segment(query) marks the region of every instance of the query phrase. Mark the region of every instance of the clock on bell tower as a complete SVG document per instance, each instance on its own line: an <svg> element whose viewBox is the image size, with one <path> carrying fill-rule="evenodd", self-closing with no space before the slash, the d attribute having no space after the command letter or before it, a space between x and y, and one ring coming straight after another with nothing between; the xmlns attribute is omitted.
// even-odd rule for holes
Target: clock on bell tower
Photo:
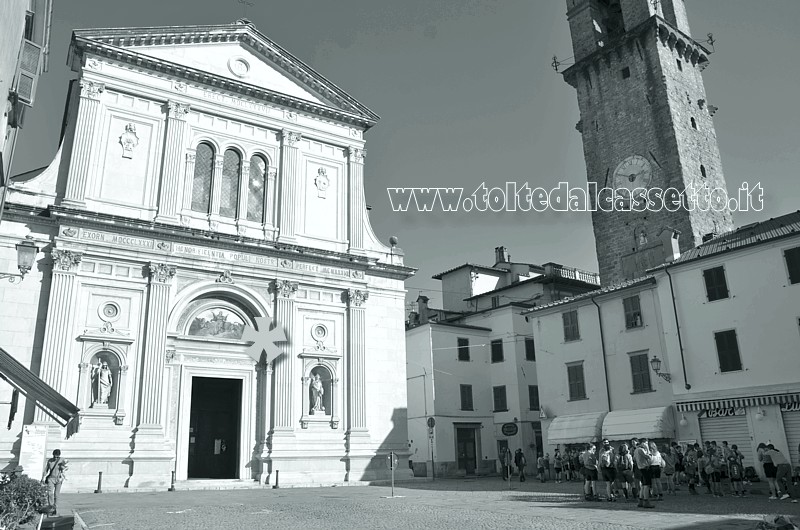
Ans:
<svg viewBox="0 0 800 530"><path fill-rule="evenodd" d="M570 27L575 63L563 72L565 80L577 90L580 118L576 127L582 136L588 181L600 188L612 188L640 194L656 188L684 193L687 189L726 189L715 131L701 73L708 64L708 50L691 38L684 0L567 0ZM592 215L601 281L605 285L643 275L647 269L664 262L670 237L660 238L663 233L679 234L679 249L684 251L701 243L705 235L725 232L734 228L728 204L714 204L715 208L683 201L677 209L661 203L647 209L597 208Z"/></svg>

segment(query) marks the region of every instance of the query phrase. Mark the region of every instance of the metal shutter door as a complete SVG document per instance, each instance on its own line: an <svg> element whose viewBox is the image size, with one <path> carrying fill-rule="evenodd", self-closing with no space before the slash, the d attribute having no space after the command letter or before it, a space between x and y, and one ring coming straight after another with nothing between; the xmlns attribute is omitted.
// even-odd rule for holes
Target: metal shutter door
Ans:
<svg viewBox="0 0 800 530"><path fill-rule="evenodd" d="M701 437L703 442L708 441L716 441L718 447L721 447L723 441L727 441L729 446L736 445L744 457L744 468L751 466L758 470L758 464L754 454L746 416L737 416L710 418L701 418L700 423Z"/></svg>
<svg viewBox="0 0 800 530"><path fill-rule="evenodd" d="M791 460L793 467L800 465L800 454L798 454L798 446L800 443L800 412L796 411L789 412L783 412L782 414L787 441L789 448L789 453L791 456Z"/></svg>

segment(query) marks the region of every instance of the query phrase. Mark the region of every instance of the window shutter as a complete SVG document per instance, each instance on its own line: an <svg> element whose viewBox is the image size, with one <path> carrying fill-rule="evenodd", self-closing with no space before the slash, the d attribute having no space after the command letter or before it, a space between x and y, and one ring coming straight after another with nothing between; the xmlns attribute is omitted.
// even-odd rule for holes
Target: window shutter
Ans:
<svg viewBox="0 0 800 530"><path fill-rule="evenodd" d="M20 52L19 69L15 86L15 90L19 96L19 100L29 106L33 105L35 93L41 66L41 47L33 42L23 39L23 44Z"/></svg>

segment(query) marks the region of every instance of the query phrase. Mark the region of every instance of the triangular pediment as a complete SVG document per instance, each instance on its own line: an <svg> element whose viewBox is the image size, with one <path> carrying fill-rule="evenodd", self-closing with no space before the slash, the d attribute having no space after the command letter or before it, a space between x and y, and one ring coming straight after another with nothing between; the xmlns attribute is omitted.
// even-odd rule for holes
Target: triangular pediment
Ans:
<svg viewBox="0 0 800 530"><path fill-rule="evenodd" d="M154 69L218 86L225 86L248 92L248 87L272 95L287 95L294 106L303 107L303 101L311 104L308 109L330 109L335 117L342 112L344 117L355 118L370 127L379 119L372 111L261 33L247 20L242 19L232 24L213 26L157 27L76 30L73 37L73 48L77 51L86 51L145 66L149 61Z"/></svg>
<svg viewBox="0 0 800 530"><path fill-rule="evenodd" d="M230 43L213 43L172 44L149 46L136 46L132 48L139 53L245 83L252 84L263 88L323 105L336 106L333 102L326 100L282 71L272 63L257 55L238 42Z"/></svg>

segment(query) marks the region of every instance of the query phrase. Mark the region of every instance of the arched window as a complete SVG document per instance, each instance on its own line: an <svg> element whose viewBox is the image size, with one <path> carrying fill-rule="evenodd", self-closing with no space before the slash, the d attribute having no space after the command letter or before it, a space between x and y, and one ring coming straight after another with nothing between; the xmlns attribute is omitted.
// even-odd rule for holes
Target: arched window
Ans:
<svg viewBox="0 0 800 530"><path fill-rule="evenodd" d="M225 150L222 175L220 201L220 206L219 210L220 216L230 218L236 218L239 192L239 183L241 172L241 157L238 152L232 149Z"/></svg>
<svg viewBox="0 0 800 530"><path fill-rule="evenodd" d="M267 163L263 157L256 155L251 158L250 164L248 190L247 213L247 221L254 221L259 223L263 222L265 205Z"/></svg>
<svg viewBox="0 0 800 530"><path fill-rule="evenodd" d="M196 149L196 153L192 189L192 198L191 209L197 212L208 213L210 203L212 178L214 161L214 150L208 143L200 143Z"/></svg>
<svg viewBox="0 0 800 530"><path fill-rule="evenodd" d="M700 169L700 170L702 178L706 178L707 175L706 170L706 169L703 164L702 166L701 164Z"/></svg>
<svg viewBox="0 0 800 530"><path fill-rule="evenodd" d="M691 124L692 128L697 129L696 121L694 117L691 117Z"/></svg>

